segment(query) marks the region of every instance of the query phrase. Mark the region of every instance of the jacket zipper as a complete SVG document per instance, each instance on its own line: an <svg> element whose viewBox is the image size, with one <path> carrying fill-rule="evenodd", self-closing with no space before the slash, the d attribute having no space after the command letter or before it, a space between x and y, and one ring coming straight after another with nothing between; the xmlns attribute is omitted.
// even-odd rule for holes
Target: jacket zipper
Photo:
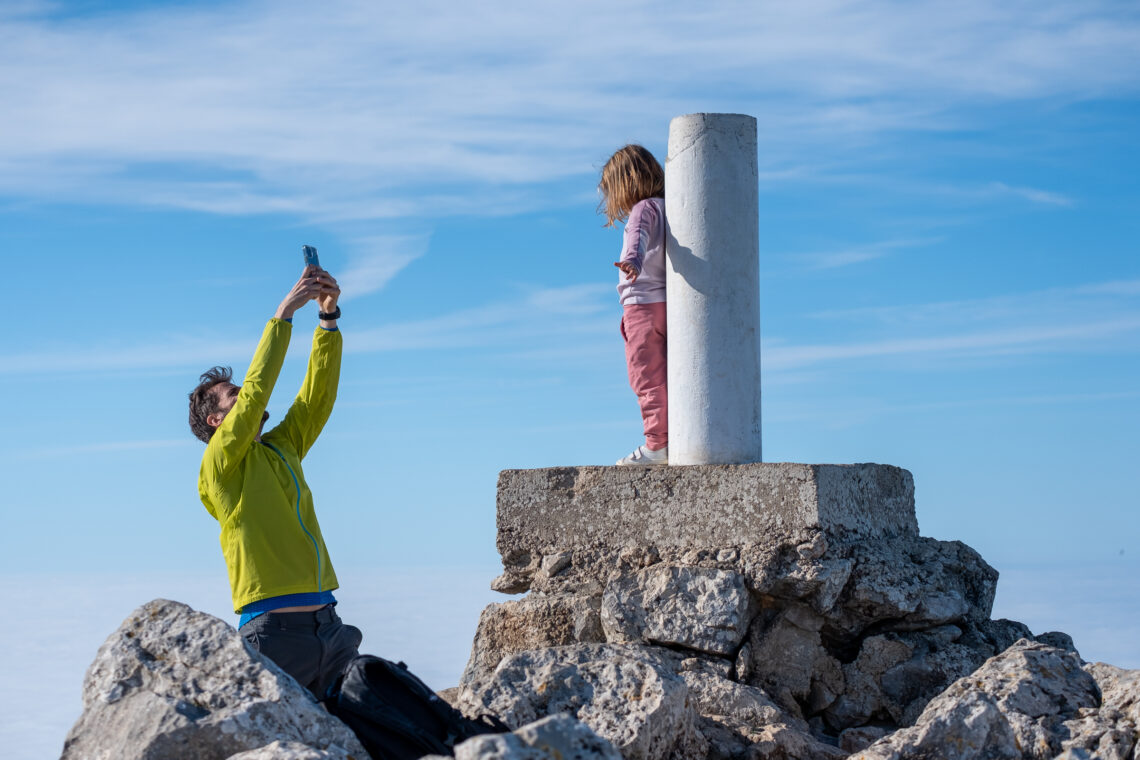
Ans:
<svg viewBox="0 0 1140 760"><path fill-rule="evenodd" d="M322 567L320 551L316 541L303 522L300 511L300 492L298 479L291 467L281 452L274 446L264 441L260 442L275 452L285 465L293 480L296 494L295 510L298 522L303 531L313 544L317 560L318 580L318 592L323 591L322 576Z"/></svg>

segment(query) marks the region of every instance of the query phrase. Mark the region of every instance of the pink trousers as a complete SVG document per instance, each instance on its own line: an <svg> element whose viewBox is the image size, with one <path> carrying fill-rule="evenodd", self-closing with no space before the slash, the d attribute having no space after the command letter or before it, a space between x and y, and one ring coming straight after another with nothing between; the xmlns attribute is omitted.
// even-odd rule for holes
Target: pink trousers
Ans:
<svg viewBox="0 0 1140 760"><path fill-rule="evenodd" d="M635 304L624 306L621 331L625 344L625 349L630 385L637 395L643 419L646 444L650 450L657 450L667 445L668 439L666 304L662 302L647 304Z"/></svg>

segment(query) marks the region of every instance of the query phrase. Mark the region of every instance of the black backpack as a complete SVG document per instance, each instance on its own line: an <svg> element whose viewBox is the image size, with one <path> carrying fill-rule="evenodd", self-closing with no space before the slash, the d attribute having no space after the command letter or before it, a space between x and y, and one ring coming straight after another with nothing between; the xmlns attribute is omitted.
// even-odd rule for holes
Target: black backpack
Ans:
<svg viewBox="0 0 1140 760"><path fill-rule="evenodd" d="M351 728L374 760L415 760L429 754L454 755L453 746L479 734L506 732L511 729L492 716L483 716L478 722L466 718L408 670L403 662L396 663L371 655L360 655L349 664L332 696L324 702L328 710Z"/></svg>

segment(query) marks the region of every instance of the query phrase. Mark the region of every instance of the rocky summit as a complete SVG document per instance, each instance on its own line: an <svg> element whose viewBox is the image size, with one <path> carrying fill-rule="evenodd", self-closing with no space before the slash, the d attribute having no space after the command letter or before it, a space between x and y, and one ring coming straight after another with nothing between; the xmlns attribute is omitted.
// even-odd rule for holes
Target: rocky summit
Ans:
<svg viewBox="0 0 1140 760"><path fill-rule="evenodd" d="M816 760L956 760L1000 758L1140 760L1140 672L1082 661L1070 637L1057 631L1035 635L1019 622L990 619L998 575L970 546L919 535L911 473L884 465L751 465L633 468L563 468L502 472L498 490L498 546L505 568L492 587L520 598L491 605L482 612L467 668L448 698L471 717L493 713L514 730L469 740L455 749L463 760ZM63 758L366 758L352 731L322 710L305 690L247 646L230 625L176 603L158 600L137 609L101 648L83 683L85 711L67 738Z"/></svg>
<svg viewBox="0 0 1140 760"><path fill-rule="evenodd" d="M1069 636L1055 632L1034 636L1022 623L990 619L999 574L964 543L921 537L916 519L913 476L903 469L882 465L751 464L652 468L562 468L501 472L498 489L498 546L505 569L492 588L525 596L484 609L457 700L468 713L493 711L513 726L561 711L575 715L629 758L727 759L892 758L1053 758L1059 755L1140 759L1137 736L1138 673L1082 662Z"/></svg>

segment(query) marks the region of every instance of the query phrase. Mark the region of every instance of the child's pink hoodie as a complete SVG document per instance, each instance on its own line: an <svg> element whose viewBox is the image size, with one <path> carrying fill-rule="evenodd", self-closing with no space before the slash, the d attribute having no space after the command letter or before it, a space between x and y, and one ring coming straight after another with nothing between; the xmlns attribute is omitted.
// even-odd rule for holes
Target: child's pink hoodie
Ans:
<svg viewBox="0 0 1140 760"><path fill-rule="evenodd" d="M619 270L618 290L622 306L666 302L665 267L665 209L664 198L648 198L637 203L631 210L624 229L622 251L619 261L631 263L640 272L636 282L630 282L628 277Z"/></svg>

